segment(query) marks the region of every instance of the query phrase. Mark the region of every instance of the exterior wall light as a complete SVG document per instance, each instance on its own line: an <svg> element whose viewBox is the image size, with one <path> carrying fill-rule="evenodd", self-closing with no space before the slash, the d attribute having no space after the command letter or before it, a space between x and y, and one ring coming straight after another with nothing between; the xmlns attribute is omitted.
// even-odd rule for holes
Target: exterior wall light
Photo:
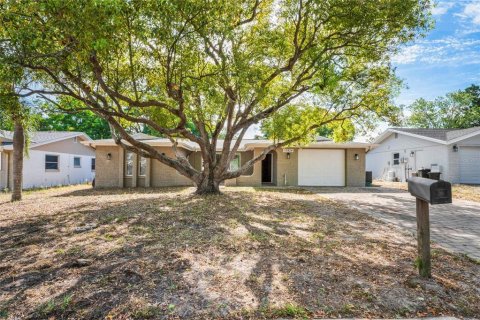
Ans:
<svg viewBox="0 0 480 320"><path fill-rule="evenodd" d="M458 147L455 143L455 145L453 145L453 152L458 152Z"/></svg>
<svg viewBox="0 0 480 320"><path fill-rule="evenodd" d="M355 154L354 156L354 160L359 160L360 159L359 154Z"/></svg>
<svg viewBox="0 0 480 320"><path fill-rule="evenodd" d="M287 155L287 159L290 159L290 153L288 151Z"/></svg>
<svg viewBox="0 0 480 320"><path fill-rule="evenodd" d="M415 153L416 152L412 151L410 153L410 157L414 157Z"/></svg>
<svg viewBox="0 0 480 320"><path fill-rule="evenodd" d="M112 154L111 153L107 153L107 158L106 156L107 160L111 160L112 156Z"/></svg>

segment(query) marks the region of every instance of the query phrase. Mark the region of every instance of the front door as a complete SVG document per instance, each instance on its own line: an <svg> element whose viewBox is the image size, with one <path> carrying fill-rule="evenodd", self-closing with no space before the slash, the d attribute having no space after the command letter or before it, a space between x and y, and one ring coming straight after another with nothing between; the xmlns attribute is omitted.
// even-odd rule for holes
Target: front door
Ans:
<svg viewBox="0 0 480 320"><path fill-rule="evenodd" d="M262 160L262 183L272 183L272 167L273 169L272 162L272 153L271 155L270 153L266 155L265 159Z"/></svg>

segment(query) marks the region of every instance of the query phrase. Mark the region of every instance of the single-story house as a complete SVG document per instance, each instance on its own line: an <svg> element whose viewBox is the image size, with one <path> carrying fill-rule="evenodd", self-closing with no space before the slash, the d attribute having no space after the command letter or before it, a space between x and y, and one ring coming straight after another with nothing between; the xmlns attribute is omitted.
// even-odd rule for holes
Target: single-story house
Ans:
<svg viewBox="0 0 480 320"><path fill-rule="evenodd" d="M328 139L322 138L317 141L306 146L300 147L279 148L269 153L264 160L255 163L249 172L242 176L226 181L225 185L248 186L259 186L263 185L282 186L365 186L365 153L371 144L354 142L342 143L336 143ZM192 186L192 181L182 175L172 168L163 164L157 160L145 159L130 152L126 152L111 139L83 142L96 149L97 172L95 180L95 187L149 187L172 186ZM265 140L243 139L239 148L237 156L232 161L230 165L233 170L261 153L272 141ZM190 141L183 140L178 143L178 149L187 157L194 168L201 170L202 160L198 145ZM143 135L136 135L135 138L154 147L171 158L175 156L170 140ZM221 146L216 151L221 152ZM219 146L223 145L220 140Z"/></svg>
<svg viewBox="0 0 480 320"><path fill-rule="evenodd" d="M406 181L412 174L420 169L431 169L441 171L441 179L455 183L480 184L480 126L466 129L429 129L407 128L389 128L373 141L375 147L366 154L366 170L371 171L374 179Z"/></svg>
<svg viewBox="0 0 480 320"><path fill-rule="evenodd" d="M95 152L92 148L82 144L81 142L92 140L85 133L77 132L38 131L30 133L30 143L28 153L24 158L23 173L23 188L25 189L84 183L92 181L95 175ZM13 184L13 132L0 130L0 190L7 189L11 189Z"/></svg>

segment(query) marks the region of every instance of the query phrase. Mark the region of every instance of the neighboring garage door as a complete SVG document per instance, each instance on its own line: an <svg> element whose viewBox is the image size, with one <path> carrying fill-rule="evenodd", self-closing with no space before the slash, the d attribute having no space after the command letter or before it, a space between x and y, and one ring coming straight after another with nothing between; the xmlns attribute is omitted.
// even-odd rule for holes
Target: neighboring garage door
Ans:
<svg viewBox="0 0 480 320"><path fill-rule="evenodd" d="M298 160L298 184L302 186L345 186L345 150L310 149L299 149Z"/></svg>
<svg viewBox="0 0 480 320"><path fill-rule="evenodd" d="M480 184L480 147L466 147L462 146L459 148L460 168L460 183L476 184Z"/></svg>

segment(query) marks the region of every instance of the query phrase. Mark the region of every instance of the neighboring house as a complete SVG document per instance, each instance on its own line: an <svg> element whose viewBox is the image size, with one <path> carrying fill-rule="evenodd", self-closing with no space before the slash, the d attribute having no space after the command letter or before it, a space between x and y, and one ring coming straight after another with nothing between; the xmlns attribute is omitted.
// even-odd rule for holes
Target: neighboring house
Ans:
<svg viewBox="0 0 480 320"><path fill-rule="evenodd" d="M270 185L282 186L365 186L365 153L371 144L353 142L345 143L335 143L328 139L323 138L307 146L300 148L280 148L267 154L265 159L254 164L253 168L246 174L237 178L226 181L225 185L252 186ZM97 169L95 187L142 187L183 186L192 185L192 181L182 175L172 168L156 160L142 158L131 152L126 152L111 139L87 142L83 143L96 149ZM237 155L229 166L234 170L262 152L272 142L267 140L254 140L244 139L239 147ZM178 149L190 162L196 169L201 170L202 161L198 145L190 141L181 140L178 145ZM136 135L135 138L154 147L169 156L174 158L174 153L171 142L167 139L159 138L143 135ZM219 147L224 142L218 141ZM216 151L221 152L221 146Z"/></svg>
<svg viewBox="0 0 480 320"><path fill-rule="evenodd" d="M390 128L380 135L374 142L377 146L366 154L366 171L371 171L374 179L390 180L394 177L400 181L404 181L419 169L429 169L438 167L441 173L441 179L455 183L480 184L480 126L466 129L425 129L403 128Z"/></svg>
<svg viewBox="0 0 480 320"><path fill-rule="evenodd" d="M24 158L23 179L23 189L83 183L92 181L95 175L95 153L93 149L80 143L91 140L86 134L79 132L38 131L30 133L30 141L28 153ZM11 189L13 182L12 170L13 166L13 132L5 131L0 130L0 190L6 188Z"/></svg>

